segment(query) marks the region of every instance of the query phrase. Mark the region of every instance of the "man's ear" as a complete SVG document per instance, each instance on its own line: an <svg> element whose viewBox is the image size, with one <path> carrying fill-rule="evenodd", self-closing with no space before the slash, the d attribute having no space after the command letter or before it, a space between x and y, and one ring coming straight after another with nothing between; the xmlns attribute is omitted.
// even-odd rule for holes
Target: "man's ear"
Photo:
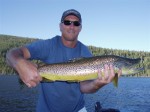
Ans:
<svg viewBox="0 0 150 112"><path fill-rule="evenodd" d="M82 29L82 24L80 27L80 33Z"/></svg>
<svg viewBox="0 0 150 112"><path fill-rule="evenodd" d="M62 31L62 24L60 22L59 26L61 33Z"/></svg>

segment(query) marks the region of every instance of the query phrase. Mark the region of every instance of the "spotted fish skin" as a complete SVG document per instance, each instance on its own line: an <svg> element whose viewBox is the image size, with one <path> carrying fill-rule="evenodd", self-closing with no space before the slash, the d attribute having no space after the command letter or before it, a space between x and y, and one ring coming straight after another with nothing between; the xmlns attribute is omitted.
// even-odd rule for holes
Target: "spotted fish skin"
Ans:
<svg viewBox="0 0 150 112"><path fill-rule="evenodd" d="M114 55L103 55L101 56L95 56L86 58L82 58L74 59L70 61L62 63L58 63L46 65L39 67L38 70L39 74L44 78L42 79L46 79L46 81L63 81L74 82L78 82L88 80L92 80L97 78L98 76L98 70L99 70L103 71L105 63L106 64L110 64L114 66L115 72L116 72L120 69L122 69L122 74L134 74L139 72L143 69L139 68L137 69L132 68L142 60L140 58L134 59L122 57ZM117 83L118 79L114 82Z"/></svg>

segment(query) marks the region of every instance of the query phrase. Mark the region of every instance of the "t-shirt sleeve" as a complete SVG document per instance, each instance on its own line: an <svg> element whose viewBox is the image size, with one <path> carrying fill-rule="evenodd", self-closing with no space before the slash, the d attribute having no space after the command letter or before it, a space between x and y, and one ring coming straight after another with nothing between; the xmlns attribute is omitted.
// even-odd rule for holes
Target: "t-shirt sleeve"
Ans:
<svg viewBox="0 0 150 112"><path fill-rule="evenodd" d="M30 44L26 45L26 46L29 51L31 56L30 59L43 60L45 60L47 57L51 49L47 49L52 47L49 46L51 45L51 41L47 40L39 40L37 41L36 41Z"/></svg>

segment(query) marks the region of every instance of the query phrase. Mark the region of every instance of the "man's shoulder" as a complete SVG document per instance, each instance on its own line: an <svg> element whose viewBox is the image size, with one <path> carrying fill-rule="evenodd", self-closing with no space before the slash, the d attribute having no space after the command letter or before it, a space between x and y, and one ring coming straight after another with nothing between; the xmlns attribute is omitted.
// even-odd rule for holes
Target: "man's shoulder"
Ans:
<svg viewBox="0 0 150 112"><path fill-rule="evenodd" d="M58 44L56 43L60 41L59 40L60 36L56 35L58 36L53 37L49 39L44 40L46 43L51 44Z"/></svg>
<svg viewBox="0 0 150 112"><path fill-rule="evenodd" d="M78 42L80 45L82 49L84 49L88 50L88 46L79 41Z"/></svg>
<svg viewBox="0 0 150 112"><path fill-rule="evenodd" d="M79 45L83 47L88 47L80 41L78 41Z"/></svg>
<svg viewBox="0 0 150 112"><path fill-rule="evenodd" d="M56 44L59 40L60 36L56 36L48 39L39 40L39 42L40 42L47 45L48 43L48 45L52 44Z"/></svg>
<svg viewBox="0 0 150 112"><path fill-rule="evenodd" d="M91 51L89 50L88 46L79 41L78 41L81 47L81 56L84 57L91 57L92 55Z"/></svg>
<svg viewBox="0 0 150 112"><path fill-rule="evenodd" d="M48 40L55 41L59 40L60 37L61 36L57 35Z"/></svg>

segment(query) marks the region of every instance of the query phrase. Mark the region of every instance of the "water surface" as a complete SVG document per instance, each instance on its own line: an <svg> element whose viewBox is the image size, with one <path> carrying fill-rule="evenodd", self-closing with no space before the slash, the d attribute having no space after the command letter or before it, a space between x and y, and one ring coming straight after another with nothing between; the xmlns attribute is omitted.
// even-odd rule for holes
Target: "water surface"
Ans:
<svg viewBox="0 0 150 112"><path fill-rule="evenodd" d="M116 88L111 84L109 84L100 89L99 91L93 94L87 94L85 95L86 105L88 112L93 112L94 110L94 106L96 101L100 101L101 104L103 108L113 108L118 109L122 112L150 112L150 78L134 78L128 77L130 78L120 78L119 81L119 86L120 87ZM38 87L30 89L25 86L20 85L18 78L18 76L0 76L0 112L35 112L35 107L37 102L38 94Z"/></svg>

